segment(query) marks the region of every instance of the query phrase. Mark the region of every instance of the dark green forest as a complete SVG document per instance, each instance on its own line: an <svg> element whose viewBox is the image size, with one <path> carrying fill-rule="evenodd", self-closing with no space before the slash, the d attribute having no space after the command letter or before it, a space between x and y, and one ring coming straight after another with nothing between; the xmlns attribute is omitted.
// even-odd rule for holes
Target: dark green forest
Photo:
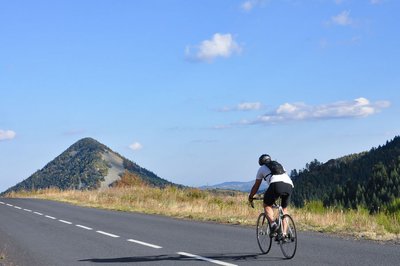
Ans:
<svg viewBox="0 0 400 266"><path fill-rule="evenodd" d="M396 136L393 140L387 141L385 145L373 148L369 151L350 155L335 159L330 160L325 163L315 160L307 164L305 168L301 170L292 170L291 177L294 183L295 187L292 197L292 203L298 207L302 207L306 202L313 201L322 201L325 207L333 207L353 209L360 207L366 208L372 213L374 213L392 208L400 208L399 204L400 192L400 137Z"/></svg>

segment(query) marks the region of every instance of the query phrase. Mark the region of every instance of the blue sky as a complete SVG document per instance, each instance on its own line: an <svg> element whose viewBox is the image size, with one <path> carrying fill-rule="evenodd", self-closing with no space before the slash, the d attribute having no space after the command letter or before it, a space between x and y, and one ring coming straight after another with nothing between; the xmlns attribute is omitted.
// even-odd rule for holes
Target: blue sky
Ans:
<svg viewBox="0 0 400 266"><path fill-rule="evenodd" d="M400 134L398 119L400 96L400 35L398 13L400 2L393 0L327 0L303 1L297 0L267 1L115 1L95 0L94 1L0 1L0 192L31 175L81 138L92 137L140 165L173 182L195 186L231 181L248 181L254 179L259 155L266 152L284 164L287 169L300 169L315 158L321 161L367 150L382 144Z"/></svg>

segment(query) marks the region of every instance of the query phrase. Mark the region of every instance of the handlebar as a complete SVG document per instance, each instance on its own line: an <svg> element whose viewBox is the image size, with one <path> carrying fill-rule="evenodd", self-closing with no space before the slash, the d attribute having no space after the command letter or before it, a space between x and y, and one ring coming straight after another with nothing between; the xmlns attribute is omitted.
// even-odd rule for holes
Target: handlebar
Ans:
<svg viewBox="0 0 400 266"><path fill-rule="evenodd" d="M257 198L259 197L255 198L251 198L254 200L263 200L263 198Z"/></svg>
<svg viewBox="0 0 400 266"><path fill-rule="evenodd" d="M254 200L250 202L250 206L253 208L254 208L254 204L253 201L256 200L263 200L263 197L253 197L252 200Z"/></svg>
<svg viewBox="0 0 400 266"><path fill-rule="evenodd" d="M280 205L275 202L274 202L272 206L271 207L275 209L279 209ZM252 200L262 200L265 198L261 197L253 197ZM254 203L252 202L250 202L251 207L254 208Z"/></svg>

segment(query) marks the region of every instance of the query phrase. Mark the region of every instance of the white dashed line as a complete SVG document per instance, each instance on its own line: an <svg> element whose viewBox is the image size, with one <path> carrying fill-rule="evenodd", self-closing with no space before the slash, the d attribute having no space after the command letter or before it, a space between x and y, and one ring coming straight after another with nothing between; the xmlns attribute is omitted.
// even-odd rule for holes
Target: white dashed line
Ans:
<svg viewBox="0 0 400 266"><path fill-rule="evenodd" d="M76 226L83 229L90 230L94 230L92 228L77 224Z"/></svg>
<svg viewBox="0 0 400 266"><path fill-rule="evenodd" d="M117 238L120 236L116 235L102 231L96 231L97 233L105 235L110 237Z"/></svg>
<svg viewBox="0 0 400 266"><path fill-rule="evenodd" d="M217 260L208 258L193 254L184 252L177 252L176 254L187 257L190 257L199 260L209 262L215 264L226 266L237 266L237 265ZM33 213L37 215L43 216L50 219L54 220L58 219L52 216L46 215L45 215L39 212L33 211L29 209L24 209L18 206L16 206L3 202L0 201L0 204L6 205L10 207L14 207L16 209L23 209L24 211ZM161 249L162 247L160 246L141 241L132 239L127 239L128 242L134 243L156 249ZM119 238L120 236L102 231L96 231L96 234L97 233L114 238ZM74 226L87 230L93 230L93 228L92 228L78 224ZM64 220L58 220L58 221L65 224L71 225L74 223Z"/></svg>
<svg viewBox="0 0 400 266"><path fill-rule="evenodd" d="M126 241L136 243L141 245L151 247L156 249L160 249L163 247L156 245L155 245L148 243L132 239L129 239Z"/></svg>
<svg viewBox="0 0 400 266"><path fill-rule="evenodd" d="M205 261L220 265L229 266L238 266L235 264L233 264L217 260L211 259L204 257L188 253L184 252L177 252L177 254L184 256L191 257L196 259Z"/></svg>
<svg viewBox="0 0 400 266"><path fill-rule="evenodd" d="M71 225L72 223L68 221L63 220L59 219L61 220L57 220L63 223Z"/></svg>

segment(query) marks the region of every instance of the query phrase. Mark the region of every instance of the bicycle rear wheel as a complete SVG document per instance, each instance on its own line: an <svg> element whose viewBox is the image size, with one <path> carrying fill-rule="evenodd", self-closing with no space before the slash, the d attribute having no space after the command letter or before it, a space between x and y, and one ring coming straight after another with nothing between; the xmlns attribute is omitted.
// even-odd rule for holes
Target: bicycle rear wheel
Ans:
<svg viewBox="0 0 400 266"><path fill-rule="evenodd" d="M270 225L265 213L261 213L258 218L257 222L257 226L256 230L257 234L257 239L258 245L263 254L267 254L270 250L272 241L272 239L270 236Z"/></svg>
<svg viewBox="0 0 400 266"><path fill-rule="evenodd" d="M279 243L280 243L280 247L283 254L287 259L289 259L293 258L296 252L297 248L297 234L295 224L293 220L290 215L286 214L284 214L282 220L282 227L285 228L286 232L282 232L284 233L282 238ZM285 227L284 226L285 223Z"/></svg>

